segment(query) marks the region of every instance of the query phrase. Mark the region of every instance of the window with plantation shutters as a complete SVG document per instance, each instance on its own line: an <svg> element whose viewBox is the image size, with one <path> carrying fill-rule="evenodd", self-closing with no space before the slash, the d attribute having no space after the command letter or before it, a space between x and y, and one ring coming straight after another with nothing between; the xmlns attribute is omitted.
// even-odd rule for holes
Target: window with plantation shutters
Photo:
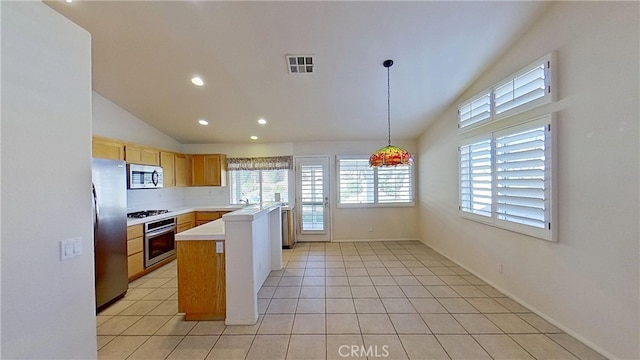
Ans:
<svg viewBox="0 0 640 360"><path fill-rule="evenodd" d="M488 217L492 217L492 173L491 150L491 140L488 139L464 145L459 148L460 164L460 210L466 212Z"/></svg>
<svg viewBox="0 0 640 360"><path fill-rule="evenodd" d="M553 57L552 52L486 90L459 104L458 109L458 126L460 133L466 132L486 125L533 108L553 101L555 96L554 79L555 75L552 71Z"/></svg>
<svg viewBox="0 0 640 360"><path fill-rule="evenodd" d="M338 176L338 207L403 205L412 204L414 200L413 193L413 170L411 165L401 166L370 168L368 156L356 157L345 156L337 158Z"/></svg>
<svg viewBox="0 0 640 360"><path fill-rule="evenodd" d="M540 124L533 127L526 125L515 130L504 131L496 134L495 143L496 193L496 211L498 220L521 224L543 229L548 228L548 207L549 197L548 180L549 176L547 139L550 129L548 124Z"/></svg>
<svg viewBox="0 0 640 360"><path fill-rule="evenodd" d="M374 169L369 166L368 159L340 159L339 164L339 203L344 204L370 204L374 203L374 195L375 191L374 184Z"/></svg>
<svg viewBox="0 0 640 360"><path fill-rule="evenodd" d="M468 141L459 147L459 180L460 212L466 217L506 229L548 240L555 241L553 222L554 208L553 177L553 118L550 114L511 127L488 134L488 139Z"/></svg>
<svg viewBox="0 0 640 360"><path fill-rule="evenodd" d="M412 182L411 165L397 165L399 166L387 167L381 167L377 168L377 185L378 203L408 203L413 201L412 190Z"/></svg>
<svg viewBox="0 0 640 360"><path fill-rule="evenodd" d="M495 115L503 115L507 112L514 109L523 110L531 107L542 101L550 99L551 89L548 80L548 71L550 67L550 59L546 56L545 58L526 68L518 74L494 87L493 95L494 97L494 107Z"/></svg>
<svg viewBox="0 0 640 360"><path fill-rule="evenodd" d="M459 122L458 127L462 129L463 128L486 121L491 119L491 92L486 92L459 106L458 111L458 120Z"/></svg>

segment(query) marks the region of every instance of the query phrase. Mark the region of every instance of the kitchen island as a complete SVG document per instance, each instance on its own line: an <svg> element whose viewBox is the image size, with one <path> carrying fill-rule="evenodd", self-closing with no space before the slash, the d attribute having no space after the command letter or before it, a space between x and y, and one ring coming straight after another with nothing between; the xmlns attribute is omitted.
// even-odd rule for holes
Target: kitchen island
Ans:
<svg viewBox="0 0 640 360"><path fill-rule="evenodd" d="M246 325L255 324L258 318L257 293L272 270L280 270L282 266L282 250L281 203L266 203L244 207L225 215L220 219L175 235L178 261L178 298L179 312L185 312L185 320L225 320L226 325Z"/></svg>

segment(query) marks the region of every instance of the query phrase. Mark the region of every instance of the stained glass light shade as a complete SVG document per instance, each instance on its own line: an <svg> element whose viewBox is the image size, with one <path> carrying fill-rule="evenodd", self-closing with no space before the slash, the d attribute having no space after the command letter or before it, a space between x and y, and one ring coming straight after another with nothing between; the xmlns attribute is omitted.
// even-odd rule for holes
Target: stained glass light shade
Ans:
<svg viewBox="0 0 640 360"><path fill-rule="evenodd" d="M408 165L412 164L413 160L413 156L407 151L399 147L391 145L388 145L378 150L371 155L369 161L370 166L375 167L395 166L400 165Z"/></svg>

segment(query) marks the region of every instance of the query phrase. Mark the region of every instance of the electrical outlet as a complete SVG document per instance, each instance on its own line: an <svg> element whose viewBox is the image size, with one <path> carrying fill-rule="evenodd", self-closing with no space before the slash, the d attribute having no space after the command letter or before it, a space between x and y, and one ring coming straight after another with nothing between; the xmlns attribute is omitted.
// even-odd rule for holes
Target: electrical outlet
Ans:
<svg viewBox="0 0 640 360"><path fill-rule="evenodd" d="M216 242L216 253L224 253L224 243L222 242Z"/></svg>

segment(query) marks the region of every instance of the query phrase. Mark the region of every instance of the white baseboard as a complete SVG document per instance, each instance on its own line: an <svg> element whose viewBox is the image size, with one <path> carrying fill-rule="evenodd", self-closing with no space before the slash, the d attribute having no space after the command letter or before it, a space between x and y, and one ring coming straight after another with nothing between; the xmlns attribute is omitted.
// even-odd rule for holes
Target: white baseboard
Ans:
<svg viewBox="0 0 640 360"><path fill-rule="evenodd" d="M486 283L498 290L529 310L576 339L608 359L618 359L606 350L590 341L574 331L555 320L540 310L524 301L505 289L495 284L495 283L481 275L454 260L436 247L429 244L421 240L418 240L421 242L459 266L463 268Z"/></svg>
<svg viewBox="0 0 640 360"><path fill-rule="evenodd" d="M332 242L340 242L338 243L347 242L384 242L405 241L420 241L421 243L420 239L416 238L398 238L394 239L333 239Z"/></svg>

